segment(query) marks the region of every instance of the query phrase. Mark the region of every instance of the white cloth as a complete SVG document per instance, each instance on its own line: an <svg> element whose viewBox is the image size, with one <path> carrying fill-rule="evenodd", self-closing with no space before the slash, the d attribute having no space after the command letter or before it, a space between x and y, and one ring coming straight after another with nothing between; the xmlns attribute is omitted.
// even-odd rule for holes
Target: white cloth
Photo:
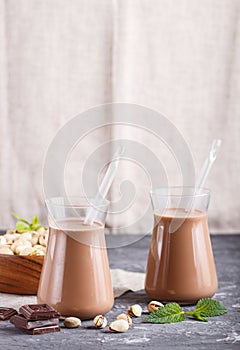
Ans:
<svg viewBox="0 0 240 350"><path fill-rule="evenodd" d="M101 0L73 0L69 1L61 0L0 0L0 198L0 228L13 227L12 211L28 218L37 214L43 221L46 217L42 189L42 167L48 147L57 130L78 113L96 105L113 101L141 104L162 112L174 123L189 144L198 169L205 158L213 138L221 138L223 143L221 152L206 184L213 191L209 215L211 230L215 232L235 232L240 230L239 210L240 166L239 158L240 148L240 78L240 0L234 0L139 0ZM137 176L135 170L123 165L121 170L123 178L133 177L137 187L146 192L149 188L141 177ZM99 134L92 142L104 141L104 135ZM134 210L140 211L142 204L140 200ZM170 176L175 183L175 173L172 169ZM135 138L136 132L131 131L129 136ZM126 221L135 215L130 213ZM83 147L86 152L91 148Z"/></svg>
<svg viewBox="0 0 240 350"><path fill-rule="evenodd" d="M119 269L111 269L111 275L114 293L114 297L118 297L124 293L129 290L136 291L140 290L144 288L144 282L145 274L143 273L131 272ZM37 303L37 299L35 295L20 295L4 293L0 293L0 307L10 307L18 309L23 305L28 304L32 304Z"/></svg>

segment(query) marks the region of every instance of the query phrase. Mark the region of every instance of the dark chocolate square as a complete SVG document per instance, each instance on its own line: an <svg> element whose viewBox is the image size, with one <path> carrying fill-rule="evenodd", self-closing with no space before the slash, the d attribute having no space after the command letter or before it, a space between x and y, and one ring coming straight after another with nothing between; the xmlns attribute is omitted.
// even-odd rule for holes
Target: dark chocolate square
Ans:
<svg viewBox="0 0 240 350"><path fill-rule="evenodd" d="M4 307L0 307L0 320L6 320L10 319L10 317L18 313L17 312L15 309L11 308Z"/></svg>
<svg viewBox="0 0 240 350"><path fill-rule="evenodd" d="M36 320L34 321L28 320L22 315L15 315L10 318L10 322L15 325L16 328L26 329L32 329L40 327L45 327L50 326L57 325L59 324L59 320L58 318L54 318L43 320Z"/></svg>
<svg viewBox="0 0 240 350"><path fill-rule="evenodd" d="M59 318L60 316L60 314L54 309L50 306L46 304L28 304L20 307L19 312L28 320L40 320L52 318Z"/></svg>

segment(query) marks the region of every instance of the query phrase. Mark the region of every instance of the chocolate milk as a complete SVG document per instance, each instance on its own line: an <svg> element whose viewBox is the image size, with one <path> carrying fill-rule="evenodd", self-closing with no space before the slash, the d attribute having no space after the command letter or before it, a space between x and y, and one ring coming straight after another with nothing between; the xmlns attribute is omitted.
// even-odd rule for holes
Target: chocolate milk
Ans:
<svg viewBox="0 0 240 350"><path fill-rule="evenodd" d="M98 314L104 314L112 308L114 300L107 254L105 243L104 228L102 224L96 222L92 225L84 225L83 222L77 219L67 219L57 223L56 227L50 227L50 232L48 246L40 281L38 292L38 303L47 303L59 311L62 315L71 316L77 316L83 319L92 318Z"/></svg>
<svg viewBox="0 0 240 350"><path fill-rule="evenodd" d="M152 240L149 253L146 276L145 287L146 293L153 299L169 302L170 301L176 301L183 304L193 303L201 298L208 297L212 297L216 291L218 286L215 266L208 229L207 218L206 214L197 210L188 213L183 209L168 209L163 216L155 215L155 226L153 231ZM171 225L176 227L176 231L171 233Z"/></svg>

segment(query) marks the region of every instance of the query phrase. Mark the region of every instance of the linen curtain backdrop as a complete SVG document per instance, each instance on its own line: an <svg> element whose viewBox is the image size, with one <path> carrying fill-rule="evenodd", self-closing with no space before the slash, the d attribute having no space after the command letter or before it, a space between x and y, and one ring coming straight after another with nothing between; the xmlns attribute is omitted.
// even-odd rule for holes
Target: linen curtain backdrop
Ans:
<svg viewBox="0 0 240 350"><path fill-rule="evenodd" d="M123 102L143 105L163 113L179 129L190 148L198 170L208 153L213 138L223 139L221 151L206 184L213 191L209 213L211 232L240 232L240 164L239 160L240 116L240 0L234 0L111 0L0 0L0 222L1 229L13 227L12 211L26 218L37 215L46 222L42 181L42 169L48 146L58 130L75 115L96 105L112 102ZM123 164L118 175L123 178L133 177L137 189L150 190L135 169ZM87 141L84 150L86 158L92 143L102 142L105 136L100 133ZM136 212L141 211L142 200L133 207ZM126 221L136 214L130 211L125 217ZM128 137L140 137L128 130ZM124 130L117 130L118 135L124 134ZM174 170L170 175L174 181Z"/></svg>

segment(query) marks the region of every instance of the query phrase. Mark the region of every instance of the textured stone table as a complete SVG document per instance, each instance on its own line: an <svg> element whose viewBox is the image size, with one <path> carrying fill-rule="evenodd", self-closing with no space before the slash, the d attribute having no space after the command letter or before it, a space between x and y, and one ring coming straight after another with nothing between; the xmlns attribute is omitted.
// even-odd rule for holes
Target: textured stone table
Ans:
<svg viewBox="0 0 240 350"><path fill-rule="evenodd" d="M91 321L84 321L81 328L71 330L62 328L61 332L35 336L28 335L15 328L8 322L0 322L0 350L23 349L87 349L139 349L143 348L152 349L185 349L189 348L196 349L239 349L240 345L240 273L240 235L220 236L212 236L212 241L219 281L219 287L216 298L224 303L229 311L225 315L209 319L208 323L189 320L175 324L155 325L143 323L143 317L134 320L133 326L127 333L119 334L110 333L107 329L99 330L94 328ZM150 237L146 236L135 243L122 248L109 249L109 259L111 268L121 268L130 271L143 272L145 269L150 241ZM129 292L116 299L114 307L107 315L109 320L113 320L118 313L126 312L127 306L133 303L140 303L147 315L146 305L149 300L143 291L135 293Z"/></svg>

